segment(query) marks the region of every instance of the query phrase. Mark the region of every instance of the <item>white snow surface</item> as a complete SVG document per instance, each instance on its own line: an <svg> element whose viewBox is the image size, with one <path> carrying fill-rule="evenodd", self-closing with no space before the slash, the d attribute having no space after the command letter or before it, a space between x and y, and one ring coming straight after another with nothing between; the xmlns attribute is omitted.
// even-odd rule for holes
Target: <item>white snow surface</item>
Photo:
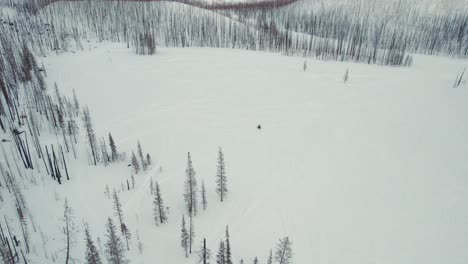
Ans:
<svg viewBox="0 0 468 264"><path fill-rule="evenodd" d="M126 220L133 234L133 242L127 256L135 263L196 263L195 255L186 260L179 242L181 217L185 212L183 193L187 152L191 152L199 184L204 180L208 191L208 210L200 210L194 221L197 249L203 237L214 254L228 224L230 228L235 264L242 259L249 264L256 255L263 264L279 237L289 236L293 243L294 263L351 264L376 263L423 264L463 264L468 262L468 108L468 83L452 89L454 80L468 61L417 55L411 68L384 67L372 65L307 60L307 72L302 71L304 59L276 54L226 49L194 48L160 48L156 56L137 56L120 44L103 44L92 50L50 56L42 60L47 70L49 84L56 82L60 90L69 96L74 88L82 104L89 105L98 136L106 136L111 131L120 151L131 153L139 139L145 151L151 154L156 164L150 173L136 175L137 189L121 192ZM131 175L127 163L95 168L76 162L71 162L72 179L59 187L46 177L45 183L30 189L26 195L38 223L48 234L51 247L62 238L59 221L62 215L64 197L68 197L80 228L83 220L89 222L94 237L104 238L106 217L113 216L112 201L104 196L105 185L118 188ZM158 227L154 224L149 186L150 176L159 181L165 201L170 208L169 222ZM220 204L214 191L217 151L221 145L225 155L230 192L226 201ZM72 253L75 258L83 259L83 233L77 233L77 244ZM143 255L137 254L136 229L145 247ZM349 68L349 82L344 84L343 75ZM260 123L263 130L255 129Z"/></svg>

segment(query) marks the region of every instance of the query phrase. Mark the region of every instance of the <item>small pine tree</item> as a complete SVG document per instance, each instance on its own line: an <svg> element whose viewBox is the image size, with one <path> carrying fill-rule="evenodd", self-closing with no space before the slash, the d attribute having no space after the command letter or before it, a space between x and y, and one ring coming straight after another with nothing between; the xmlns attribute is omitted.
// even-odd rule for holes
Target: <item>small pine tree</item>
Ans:
<svg viewBox="0 0 468 264"><path fill-rule="evenodd" d="M132 150L132 153L131 164L134 170L135 174L139 174L138 173L140 170L140 166L138 162L138 160L136 156Z"/></svg>
<svg viewBox="0 0 468 264"><path fill-rule="evenodd" d="M85 263L88 264L102 264L101 257L100 259L99 253L93 241L89 230L89 227L86 223L85 228L85 241L86 245L85 258Z"/></svg>
<svg viewBox="0 0 468 264"><path fill-rule="evenodd" d="M267 264L273 264L273 253L271 249L270 250L270 251L268 259Z"/></svg>
<svg viewBox="0 0 468 264"><path fill-rule="evenodd" d="M285 238L280 239L277 245L277 249L276 249L274 258L277 264L289 264L291 263L292 255L292 241L291 243L288 237L283 237Z"/></svg>
<svg viewBox="0 0 468 264"><path fill-rule="evenodd" d="M83 121L85 128L86 134L90 148L94 165L96 166L98 161L99 161L99 158L97 150L97 141L92 122L88 106L83 109Z"/></svg>
<svg viewBox="0 0 468 264"><path fill-rule="evenodd" d="M107 241L105 245L105 251L107 258L109 264L124 264L129 263L126 259L124 255L124 247L122 242L116 231L116 227L113 222L111 218L108 218L107 228L107 232L106 237L107 237Z"/></svg>
<svg viewBox="0 0 468 264"><path fill-rule="evenodd" d="M149 153L147 153L146 157L146 161L147 167L150 167L152 165L152 161L151 157Z"/></svg>
<svg viewBox="0 0 468 264"><path fill-rule="evenodd" d="M129 251L129 241L131 237L131 235L125 223L124 222L124 217L121 203L116 190L114 188L113 197L114 203L115 215L118 217L122 234L124 235L126 242L127 248ZM127 183L128 185L128 180Z"/></svg>
<svg viewBox="0 0 468 264"><path fill-rule="evenodd" d="M189 235L186 226L185 218L183 215L182 219L181 230L181 245L185 252L185 255L187 259L188 257L189 237Z"/></svg>
<svg viewBox="0 0 468 264"><path fill-rule="evenodd" d="M189 215L192 216L196 215L197 211L197 182L195 177L196 173L193 167L193 166L190 153L188 153L188 159L186 171L185 190L184 197Z"/></svg>
<svg viewBox="0 0 468 264"><path fill-rule="evenodd" d="M304 61L303 68L304 73L306 70L307 72L307 61Z"/></svg>
<svg viewBox="0 0 468 264"><path fill-rule="evenodd" d="M140 157L141 166L143 171L146 171L147 169L146 159L144 157L141 144L140 145L140 141L138 141L137 147L138 153L139 159Z"/></svg>
<svg viewBox="0 0 468 264"><path fill-rule="evenodd" d="M204 182L202 179L201 194L203 210L206 210L207 206L206 191L204 183Z"/></svg>
<svg viewBox="0 0 468 264"><path fill-rule="evenodd" d="M110 132L109 135L109 144L111 151L111 158L112 162L116 162L118 161L118 157L117 146L116 148L115 142Z"/></svg>
<svg viewBox="0 0 468 264"><path fill-rule="evenodd" d="M230 238L228 226L226 226L226 235L225 233L226 239L225 237L226 245L226 264L232 264L232 262L231 255L232 255L231 251Z"/></svg>
<svg viewBox="0 0 468 264"><path fill-rule="evenodd" d="M221 240L219 245L218 252L216 256L216 264L227 264L226 257L226 250L224 241Z"/></svg>
<svg viewBox="0 0 468 264"><path fill-rule="evenodd" d="M193 216L190 215L189 218L189 249L189 253L192 253L192 247L194 243L195 235L194 225L193 220Z"/></svg>
<svg viewBox="0 0 468 264"><path fill-rule="evenodd" d="M158 182L156 180L155 185L155 190L153 203L154 207L154 216L157 226L159 221L162 225L167 219L166 210L165 208L163 199L161 193L160 187Z"/></svg>
<svg viewBox="0 0 468 264"><path fill-rule="evenodd" d="M79 102L76 95L74 88L73 90L73 94L74 108L76 116L78 116L78 115L80 111L80 107Z"/></svg>
<svg viewBox="0 0 468 264"><path fill-rule="evenodd" d="M259 262L257 257L255 257L253 261L253 264L258 264Z"/></svg>
<svg viewBox="0 0 468 264"><path fill-rule="evenodd" d="M219 148L218 155L218 160L217 171L216 180L217 186L216 190L222 203L228 193L227 184L227 179L225 165L224 159L224 155L221 148Z"/></svg>
<svg viewBox="0 0 468 264"><path fill-rule="evenodd" d="M198 252L198 263L208 264L211 262L209 262L211 258L211 251L207 248L206 243L206 239L204 238L200 249Z"/></svg>

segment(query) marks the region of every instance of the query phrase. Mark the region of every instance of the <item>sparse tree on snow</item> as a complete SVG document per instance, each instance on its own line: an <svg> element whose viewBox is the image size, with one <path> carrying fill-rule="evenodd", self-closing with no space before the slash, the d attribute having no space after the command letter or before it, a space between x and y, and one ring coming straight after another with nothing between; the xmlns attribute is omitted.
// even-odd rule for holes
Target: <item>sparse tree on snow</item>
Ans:
<svg viewBox="0 0 468 264"><path fill-rule="evenodd" d="M232 256L230 240L230 236L228 226L226 226L225 238L226 256L226 264L232 264Z"/></svg>
<svg viewBox="0 0 468 264"><path fill-rule="evenodd" d="M141 164L142 170L145 171L147 170L147 165L146 160L143 154L142 145L141 147L140 141L138 141L137 148L138 154Z"/></svg>
<svg viewBox="0 0 468 264"><path fill-rule="evenodd" d="M196 173L193 167L190 152L188 154L188 161L186 171L185 190L184 197L189 215L192 216L196 215L197 211L197 182L195 177Z"/></svg>
<svg viewBox="0 0 468 264"><path fill-rule="evenodd" d="M216 264L227 264L226 257L226 250L224 241L221 240L219 246L218 251L216 257Z"/></svg>
<svg viewBox="0 0 468 264"><path fill-rule="evenodd" d="M88 264L102 264L102 262L98 251L96 246L95 245L90 233L89 227L86 223L85 228L85 242L86 246L85 255L85 263Z"/></svg>
<svg viewBox="0 0 468 264"><path fill-rule="evenodd" d="M93 126L90 113L88 107L86 106L83 110L83 121L85 128L86 134L90 148L94 165L96 165L99 160L99 158L97 150L97 142L96 137Z"/></svg>
<svg viewBox="0 0 468 264"><path fill-rule="evenodd" d="M198 263L208 264L211 262L209 262L211 258L211 251L207 248L206 244L206 240L204 237L203 242L201 248L198 253Z"/></svg>
<svg viewBox="0 0 468 264"><path fill-rule="evenodd" d="M116 148L115 142L110 132L109 135L109 144L111 151L111 158L112 162L116 162L118 161L118 157L117 146Z"/></svg>
<svg viewBox="0 0 468 264"><path fill-rule="evenodd" d="M277 264L289 264L291 263L292 255L293 255L292 250L292 243L289 239L288 237L283 237L285 238L280 239L277 245L277 247L275 253L274 259Z"/></svg>
<svg viewBox="0 0 468 264"><path fill-rule="evenodd" d="M155 188L153 204L154 208L154 218L157 225L159 221L162 225L167 219L166 210L165 208L163 199L161 193L160 187L158 182L156 180L155 184Z"/></svg>
<svg viewBox="0 0 468 264"><path fill-rule="evenodd" d="M124 264L129 263L127 259L125 258L124 253L124 247L122 242L120 238L117 233L116 227L113 222L111 218L108 218L107 228L107 232L106 237L107 237L107 241L105 245L105 251L107 258L109 264Z"/></svg>
<svg viewBox="0 0 468 264"><path fill-rule="evenodd" d="M216 190L220 198L220 201L223 202L228 192L227 184L226 167L225 169L224 155L221 148L219 148L218 155L218 160L217 171L216 180L217 186Z"/></svg>
<svg viewBox="0 0 468 264"><path fill-rule="evenodd" d="M204 182L202 179L201 194L202 202L203 210L206 210L207 206L206 190L205 187Z"/></svg>
<svg viewBox="0 0 468 264"><path fill-rule="evenodd" d="M136 175L140 170L140 166L137 158L133 151L132 152L131 164Z"/></svg>
<svg viewBox="0 0 468 264"><path fill-rule="evenodd" d="M185 252L185 255L187 259L188 257L189 239L189 234L186 227L185 217L183 215L182 219L181 230L181 245Z"/></svg>

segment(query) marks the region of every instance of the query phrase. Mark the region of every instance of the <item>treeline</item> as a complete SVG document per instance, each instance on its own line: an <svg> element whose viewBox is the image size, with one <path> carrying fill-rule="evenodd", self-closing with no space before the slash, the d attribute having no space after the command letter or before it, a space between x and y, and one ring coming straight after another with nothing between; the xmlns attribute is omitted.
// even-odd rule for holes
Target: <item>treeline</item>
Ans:
<svg viewBox="0 0 468 264"><path fill-rule="evenodd" d="M267 27L271 25L294 32L306 34L316 39L327 40L331 43L325 46L332 47L327 55L336 60L349 60L365 61L369 63L400 64L401 54L406 53L440 54L458 57L468 57L468 6L461 4L427 0L419 1L400 0L396 1L346 1L342 0L318 1L299 1L291 5L276 9L241 9L228 11L240 18L242 22L256 21L257 24Z"/></svg>
<svg viewBox="0 0 468 264"><path fill-rule="evenodd" d="M283 15L273 19L273 12L284 12L272 8L249 9L236 9L240 22L228 17L234 17L232 11L221 11L215 12L193 6L167 2L145 2L141 3L116 1L68 1L51 4L38 11L37 15L18 19L12 28L34 45L35 51L44 54L49 50L59 51L67 51L72 47L81 48L83 39L96 39L100 41L126 42L128 47L132 46L137 54L154 54L156 45L170 47L205 47L232 48L278 52L289 55L297 55L329 60L341 60L390 65L407 65L410 58L406 52L408 48L401 43L397 34L393 39L382 41L374 45L368 45L363 35L349 35L351 31L344 31L341 37L331 34L321 37L316 34L304 34L289 25L288 16ZM334 25L328 28L332 32L337 31ZM249 19L252 15L256 19Z"/></svg>

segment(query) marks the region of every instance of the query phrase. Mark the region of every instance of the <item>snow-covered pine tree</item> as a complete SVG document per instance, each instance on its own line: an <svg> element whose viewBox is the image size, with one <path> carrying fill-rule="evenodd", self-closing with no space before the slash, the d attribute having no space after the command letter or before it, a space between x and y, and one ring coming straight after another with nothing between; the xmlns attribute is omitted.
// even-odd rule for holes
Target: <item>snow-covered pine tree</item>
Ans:
<svg viewBox="0 0 468 264"><path fill-rule="evenodd" d="M74 88L73 91L73 104L76 115L77 117L80 111L80 107L79 102L76 95Z"/></svg>
<svg viewBox="0 0 468 264"><path fill-rule="evenodd" d="M271 249L270 250L268 259L267 264L273 264L273 253Z"/></svg>
<svg viewBox="0 0 468 264"><path fill-rule="evenodd" d="M132 150L132 153L131 164L134 170L135 174L139 174L138 173L140 170L140 166L138 162L138 160L134 152Z"/></svg>
<svg viewBox="0 0 468 264"><path fill-rule="evenodd" d="M253 261L253 264L258 264L259 262L257 257L255 257Z"/></svg>
<svg viewBox="0 0 468 264"><path fill-rule="evenodd" d="M189 235L186 226L185 218L183 215L182 219L181 230L181 245L185 252L185 255L187 259L188 257L189 237Z"/></svg>
<svg viewBox="0 0 468 264"><path fill-rule="evenodd" d="M114 188L113 195L113 199L115 214L118 218L122 235L124 231L123 230L124 218L122 209L122 205L119 198L116 190Z"/></svg>
<svg viewBox="0 0 468 264"><path fill-rule="evenodd" d="M203 210L206 210L207 206L206 191L205 187L204 180L202 180L201 193L202 202Z"/></svg>
<svg viewBox="0 0 468 264"><path fill-rule="evenodd" d="M303 68L304 73L307 69L307 61L304 61Z"/></svg>
<svg viewBox="0 0 468 264"><path fill-rule="evenodd" d="M89 227L86 223L85 226L85 242L86 246L85 255L85 264L102 264L102 262L98 251L96 246L95 246L90 233Z"/></svg>
<svg viewBox="0 0 468 264"><path fill-rule="evenodd" d="M101 141L101 150L102 162L103 162L106 167L110 161L110 158L107 149L107 145L104 138L102 138Z"/></svg>
<svg viewBox="0 0 468 264"><path fill-rule="evenodd" d="M143 154L142 148L139 140L137 146L138 155L140 159L142 170L145 171L147 170L147 165L146 160Z"/></svg>
<svg viewBox="0 0 468 264"><path fill-rule="evenodd" d="M86 133L92 156L93 162L95 166L99 160L99 158L97 150L97 142L96 137L93 126L90 113L88 107L86 106L83 110L83 121Z"/></svg>
<svg viewBox="0 0 468 264"><path fill-rule="evenodd" d="M118 218L119 219L120 227L122 234L123 234L126 241L127 248L129 251L129 241L131 237L131 235L125 223L124 222L124 217L122 209L122 205L119 198L116 190L114 188L113 196L114 204L115 214Z"/></svg>
<svg viewBox="0 0 468 264"><path fill-rule="evenodd" d="M225 243L226 249L226 264L232 264L232 257L230 240L230 236L228 226L226 226L226 230L225 234L226 238L225 237L226 245Z"/></svg>
<svg viewBox="0 0 468 264"><path fill-rule="evenodd" d="M111 151L111 158L112 162L116 162L118 161L118 157L117 146L116 148L115 142L110 132L109 135L109 144Z"/></svg>
<svg viewBox="0 0 468 264"><path fill-rule="evenodd" d="M111 218L108 218L108 221L106 227L107 227L107 231L106 238L107 236L107 241L105 245L105 251L107 258L109 264L124 264L129 263L127 259L125 258L124 253L124 247L122 242L116 231L116 227L113 222Z"/></svg>
<svg viewBox="0 0 468 264"><path fill-rule="evenodd" d="M64 210L64 232L66 236L65 243L66 241L66 246L65 253L66 251L65 264L66 264L70 263L71 259L71 250L74 239L73 234L74 236L74 219L73 212L71 208L68 203L68 199L65 199Z"/></svg>
<svg viewBox="0 0 468 264"><path fill-rule="evenodd" d="M162 225L167 219L166 211L159 184L156 180L155 183L154 198L153 202L154 218L157 226L159 221Z"/></svg>
<svg viewBox="0 0 468 264"><path fill-rule="evenodd" d="M149 153L147 153L146 157L146 161L147 167L150 167L152 165L152 161L151 157Z"/></svg>
<svg viewBox="0 0 468 264"><path fill-rule="evenodd" d="M196 215L197 211L197 182L195 177L196 173L193 167L190 152L188 154L188 161L186 171L185 190L184 197L189 215L189 216L193 216Z"/></svg>
<svg viewBox="0 0 468 264"><path fill-rule="evenodd" d="M292 255L293 255L292 250L292 243L289 239L290 238L286 237L280 239L277 245L274 258L277 264L289 264L291 263Z"/></svg>
<svg viewBox="0 0 468 264"><path fill-rule="evenodd" d="M200 249L198 252L198 263L208 264L211 262L209 262L211 258L211 251L207 248L206 243L206 239L204 238Z"/></svg>
<svg viewBox="0 0 468 264"><path fill-rule="evenodd" d="M218 251L216 257L216 264L227 264L226 257L226 250L224 241L221 240L219 246Z"/></svg>
<svg viewBox="0 0 468 264"><path fill-rule="evenodd" d="M225 166L224 157L221 147L220 146L218 153L218 161L216 179L217 186L216 191L218 194L222 203L228 193L227 184L227 179Z"/></svg>
<svg viewBox="0 0 468 264"><path fill-rule="evenodd" d="M188 231L189 237L189 252L191 255L192 251L192 247L194 243L195 235L194 225L193 220L193 216L191 215L189 215L189 233Z"/></svg>

